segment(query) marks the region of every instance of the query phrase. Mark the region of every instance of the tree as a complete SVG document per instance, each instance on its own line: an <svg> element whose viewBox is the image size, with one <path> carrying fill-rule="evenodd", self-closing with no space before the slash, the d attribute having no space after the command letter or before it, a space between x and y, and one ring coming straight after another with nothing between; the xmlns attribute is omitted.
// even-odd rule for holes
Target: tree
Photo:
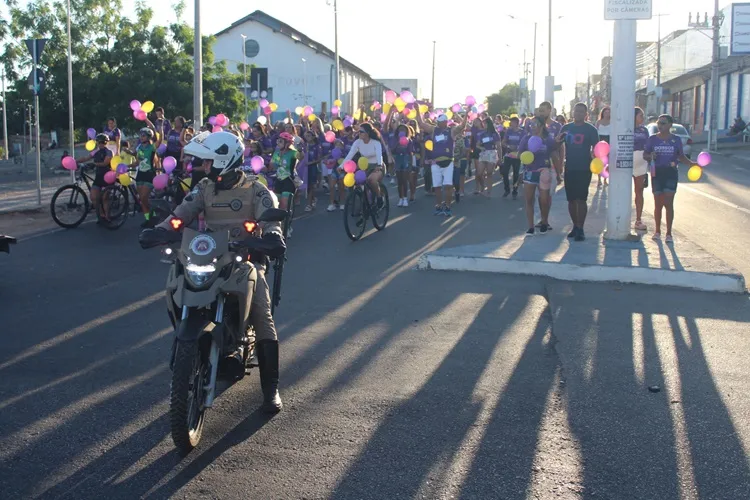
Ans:
<svg viewBox="0 0 750 500"><path fill-rule="evenodd" d="M142 125L133 118L128 104L132 99L149 100L165 108L170 116L182 115L190 118L193 114L192 84L193 80L193 29L181 21L168 26L152 26L153 12L144 1L137 2L132 18L124 16L121 0L71 0L71 26L73 62L74 118L81 138L85 129L93 127L99 130L108 117L117 117L119 125L135 131ZM36 37L49 39L40 60L40 66L46 77L46 89L40 98L40 123L44 130L67 128L68 119L67 98L67 17L66 4L59 0L32 0L22 9L13 1L9 3L10 23L0 22L0 38L6 32L3 60L11 81L8 111L15 110L18 119L13 119L13 128L20 132L22 122L21 111L23 101L30 102L32 97L26 81L31 61L23 40ZM207 35L203 39L204 83L204 115L222 113L239 119L244 109L241 75L229 73L224 62L215 63L212 51L215 38Z"/></svg>
<svg viewBox="0 0 750 500"><path fill-rule="evenodd" d="M520 93L521 91L519 85L515 83L508 83L501 88L498 92L487 97L488 107L488 111L491 115L502 114L510 114L518 112L514 104L520 100Z"/></svg>

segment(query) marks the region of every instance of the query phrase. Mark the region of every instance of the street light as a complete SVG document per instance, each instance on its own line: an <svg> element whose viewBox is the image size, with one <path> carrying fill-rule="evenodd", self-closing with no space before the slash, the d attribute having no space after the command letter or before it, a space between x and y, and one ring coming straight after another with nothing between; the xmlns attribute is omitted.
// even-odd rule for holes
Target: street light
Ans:
<svg viewBox="0 0 750 500"><path fill-rule="evenodd" d="M303 89L304 93L304 104L307 105L307 95L306 68L306 59L304 58L300 58L303 63L303 79L304 85Z"/></svg>
<svg viewBox="0 0 750 500"><path fill-rule="evenodd" d="M334 11L334 21L335 53L335 69L336 73L335 84L335 99L340 99L340 63L338 45L338 21L337 0L332 0L332 3ZM331 0L328 0L327 4L330 6L331 4Z"/></svg>
<svg viewBox="0 0 750 500"><path fill-rule="evenodd" d="M248 118L248 109L247 86L247 72L246 49L246 43L247 35L241 34L243 42L242 46L243 60L243 69L244 79L243 88L245 109L245 113L244 119L247 120Z"/></svg>
<svg viewBox="0 0 750 500"><path fill-rule="evenodd" d="M67 67L68 89L68 101L69 111L68 115L69 121L69 147L71 156L75 157L74 130L73 90L72 77L72 49L71 26L71 1L67 0ZM70 171L71 182L75 182L75 175L74 171ZM7 158L7 140L6 138L6 160Z"/></svg>

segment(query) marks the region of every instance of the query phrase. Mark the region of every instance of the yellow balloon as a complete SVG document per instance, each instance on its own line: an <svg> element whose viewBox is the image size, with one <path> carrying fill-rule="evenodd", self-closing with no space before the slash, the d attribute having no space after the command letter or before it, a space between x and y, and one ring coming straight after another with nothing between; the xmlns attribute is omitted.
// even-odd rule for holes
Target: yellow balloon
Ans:
<svg viewBox="0 0 750 500"><path fill-rule="evenodd" d="M276 103L270 103L269 106L274 113L278 108L278 104Z"/></svg>
<svg viewBox="0 0 750 500"><path fill-rule="evenodd" d="M147 101L142 104L141 109L143 111L147 113L148 113L152 112L155 106L153 102L151 101Z"/></svg>
<svg viewBox="0 0 750 500"><path fill-rule="evenodd" d="M301 116L302 115L304 111L303 107L299 106L295 108L295 113L299 116Z"/></svg>
<svg viewBox="0 0 750 500"><path fill-rule="evenodd" d="M688 171L687 176L689 180L694 182L698 181L701 177L702 175L702 171L701 167L697 165L694 165L690 167Z"/></svg>
<svg viewBox="0 0 750 500"><path fill-rule="evenodd" d="M355 177L353 173L347 173L344 178L344 185L347 187L353 187L355 184Z"/></svg>
<svg viewBox="0 0 750 500"><path fill-rule="evenodd" d="M345 129L344 125L342 121L337 119L332 122L332 128L336 131L341 131Z"/></svg>
<svg viewBox="0 0 750 500"><path fill-rule="evenodd" d="M518 118L519 116L520 115L513 113L515 114L511 114L510 117L511 118Z"/></svg>
<svg viewBox="0 0 750 500"><path fill-rule="evenodd" d="M507 120L503 122L503 126L506 128L509 128L511 124L510 125L510 121Z"/></svg>
<svg viewBox="0 0 750 500"><path fill-rule="evenodd" d="M360 157L358 161L358 165L361 170L367 170L367 169L369 165L368 159L365 157Z"/></svg>
<svg viewBox="0 0 750 500"><path fill-rule="evenodd" d="M122 174L118 176L119 183L123 186L128 186L132 183L132 179L129 174L125 173L127 174Z"/></svg>
<svg viewBox="0 0 750 500"><path fill-rule="evenodd" d="M524 151L520 156L521 161L524 165L528 165L534 162L534 154L530 151Z"/></svg>
<svg viewBox="0 0 750 500"><path fill-rule="evenodd" d="M122 157L118 156L114 156L110 162L110 166L112 170L116 170L117 166L121 163L123 163Z"/></svg>
<svg viewBox="0 0 750 500"><path fill-rule="evenodd" d="M590 168L591 172L594 174L598 175L602 173L604 169L605 166L603 161L599 158L595 158L591 161Z"/></svg>
<svg viewBox="0 0 750 500"><path fill-rule="evenodd" d="M453 115L453 112L451 110L447 110L445 113L447 117L449 120L452 119Z"/></svg>
<svg viewBox="0 0 750 500"><path fill-rule="evenodd" d="M184 192L188 192L190 189L192 179L189 177L181 180L181 185Z"/></svg>
<svg viewBox="0 0 750 500"><path fill-rule="evenodd" d="M431 151L433 150L433 143L431 140L427 140L426 142L425 140L424 146L426 150Z"/></svg>
<svg viewBox="0 0 750 500"><path fill-rule="evenodd" d="M342 105L342 101L338 99L336 99L333 104L335 105L333 106L341 107Z"/></svg>
<svg viewBox="0 0 750 500"><path fill-rule="evenodd" d="M423 104L421 105L419 105L419 113L423 115L428 112L429 108L427 105Z"/></svg>
<svg viewBox="0 0 750 500"><path fill-rule="evenodd" d="M356 120L361 120L362 114L360 109L357 109L353 114L353 118Z"/></svg>
<svg viewBox="0 0 750 500"><path fill-rule="evenodd" d="M90 140L86 142L85 147L87 151L92 151L94 150L96 146L96 142L94 140Z"/></svg>
<svg viewBox="0 0 750 500"><path fill-rule="evenodd" d="M417 111L415 109L411 109L408 114L407 117L409 119L416 119L417 115Z"/></svg>
<svg viewBox="0 0 750 500"><path fill-rule="evenodd" d="M405 101L404 101L399 97L398 96L394 102L394 104L399 112L402 112L405 108L407 104Z"/></svg>
<svg viewBox="0 0 750 500"><path fill-rule="evenodd" d="M315 121L317 118L318 117L314 114L310 114L308 117L308 120L311 122Z"/></svg>
<svg viewBox="0 0 750 500"><path fill-rule="evenodd" d="M388 114L392 106L392 104L387 102L382 106L383 113Z"/></svg>

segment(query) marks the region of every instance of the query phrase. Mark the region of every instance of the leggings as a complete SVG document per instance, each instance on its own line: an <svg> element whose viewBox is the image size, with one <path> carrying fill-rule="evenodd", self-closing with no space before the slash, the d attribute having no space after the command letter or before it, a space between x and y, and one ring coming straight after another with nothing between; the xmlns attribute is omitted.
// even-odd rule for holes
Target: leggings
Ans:
<svg viewBox="0 0 750 500"><path fill-rule="evenodd" d="M510 172L512 167L513 177L513 191L517 191L518 185L520 167L521 163L520 159L505 157L501 169L505 192L510 192L511 188L510 185Z"/></svg>

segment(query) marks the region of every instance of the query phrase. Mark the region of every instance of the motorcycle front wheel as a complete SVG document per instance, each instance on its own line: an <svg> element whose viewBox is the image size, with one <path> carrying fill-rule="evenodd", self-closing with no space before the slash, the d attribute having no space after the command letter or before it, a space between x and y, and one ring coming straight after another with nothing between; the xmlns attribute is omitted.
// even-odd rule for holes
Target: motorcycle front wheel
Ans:
<svg viewBox="0 0 750 500"><path fill-rule="evenodd" d="M204 388L210 377L208 360L202 356L196 342L178 342L176 350L172 373L170 400L170 416L171 436L176 447L183 453L189 452L197 446L201 438L204 423L205 411L204 403L205 397Z"/></svg>

